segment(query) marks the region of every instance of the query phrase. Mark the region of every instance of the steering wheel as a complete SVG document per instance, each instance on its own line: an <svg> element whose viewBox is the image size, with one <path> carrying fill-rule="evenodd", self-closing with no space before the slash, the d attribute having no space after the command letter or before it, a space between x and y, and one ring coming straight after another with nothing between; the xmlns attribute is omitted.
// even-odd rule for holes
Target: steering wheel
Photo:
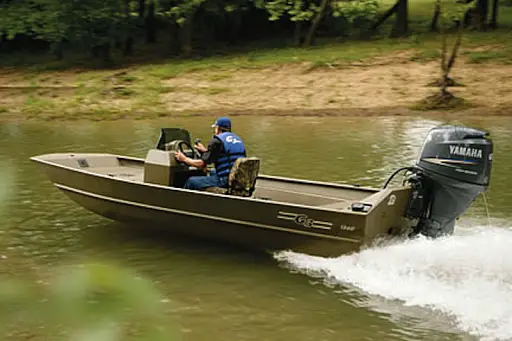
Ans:
<svg viewBox="0 0 512 341"><path fill-rule="evenodd" d="M198 151L194 148L187 142L183 140L181 140L176 142L176 149L189 157L191 157L193 159L199 159L202 157L201 156ZM190 156L189 156L190 154L189 153L184 151L183 146L187 147L188 149L192 151L192 155Z"/></svg>

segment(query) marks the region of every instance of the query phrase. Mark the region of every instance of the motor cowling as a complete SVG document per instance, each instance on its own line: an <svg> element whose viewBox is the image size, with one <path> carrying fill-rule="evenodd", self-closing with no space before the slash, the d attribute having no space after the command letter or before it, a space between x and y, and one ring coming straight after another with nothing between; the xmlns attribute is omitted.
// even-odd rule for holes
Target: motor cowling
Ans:
<svg viewBox="0 0 512 341"><path fill-rule="evenodd" d="M493 147L492 141L487 139L488 133L483 131L471 128L450 126L442 126L432 129L429 133L426 139L417 161L416 166L428 174L435 174L453 179L455 181L487 187L489 185L491 172Z"/></svg>
<svg viewBox="0 0 512 341"><path fill-rule="evenodd" d="M414 229L416 233L420 233L432 237L437 237L453 233L455 222L468 208L478 195L485 191L490 183L493 149L492 141L488 137L487 132L471 128L456 126L439 126L431 130L427 136L413 170L414 175L409 178L409 182L412 186L412 192L406 214L409 218L418 218L418 223Z"/></svg>

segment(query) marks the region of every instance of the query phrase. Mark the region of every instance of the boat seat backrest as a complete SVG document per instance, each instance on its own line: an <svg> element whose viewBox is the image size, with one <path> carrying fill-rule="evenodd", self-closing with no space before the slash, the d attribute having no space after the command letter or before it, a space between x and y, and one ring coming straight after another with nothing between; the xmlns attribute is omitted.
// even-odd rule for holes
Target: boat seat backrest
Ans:
<svg viewBox="0 0 512 341"><path fill-rule="evenodd" d="M230 194L242 196L251 196L254 190L254 189L260 166L260 159L255 157L245 157L241 158L238 158L233 165L229 175L228 186L228 193Z"/></svg>
<svg viewBox="0 0 512 341"><path fill-rule="evenodd" d="M213 187L209 187L205 189L208 192L220 194L225 194L246 197L250 197L254 191L257 177L259 172L260 164L260 159L255 157L245 157L241 158L238 158L234 163L231 169L228 180L228 188Z"/></svg>

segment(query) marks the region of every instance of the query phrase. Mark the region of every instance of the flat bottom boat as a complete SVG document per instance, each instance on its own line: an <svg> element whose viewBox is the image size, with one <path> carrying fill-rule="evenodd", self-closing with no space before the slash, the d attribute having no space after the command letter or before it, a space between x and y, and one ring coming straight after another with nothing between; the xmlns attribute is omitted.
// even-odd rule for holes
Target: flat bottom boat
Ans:
<svg viewBox="0 0 512 341"><path fill-rule="evenodd" d="M204 191L189 190L181 188L188 177L204 173L204 171L178 163L173 156L178 149L193 157L198 157L191 145L189 132L180 128L163 128L155 149L149 150L145 159L109 154L65 153L39 155L30 158L40 166L54 185L83 207L112 220L147 226L149 234L152 227L162 227L177 233L203 238L208 238L269 251L288 250L322 256L336 256L357 250L380 237L415 235L419 233L434 237L452 233L455 221L478 195L489 186L492 157L492 143L483 131L464 127L442 126L430 130L417 163L413 167L400 168L391 176L382 189L273 176L259 174L260 159L253 157L238 159L230 174L228 188L210 188ZM406 172L401 186L388 187L391 179L402 170Z"/></svg>

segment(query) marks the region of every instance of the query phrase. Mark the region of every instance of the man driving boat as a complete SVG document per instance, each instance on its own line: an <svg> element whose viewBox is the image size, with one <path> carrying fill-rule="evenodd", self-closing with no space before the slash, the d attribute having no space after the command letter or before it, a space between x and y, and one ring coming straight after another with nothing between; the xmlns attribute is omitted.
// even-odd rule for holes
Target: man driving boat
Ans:
<svg viewBox="0 0 512 341"><path fill-rule="evenodd" d="M197 168L205 168L209 164L213 163L216 169L208 175L202 176L192 176L185 183L184 188L187 189L201 190L210 187L217 187L228 188L228 179L230 171L236 159L247 156L244 144L241 138L235 134L231 132L231 120L226 117L220 117L216 121L211 127L215 128L215 135L209 143L207 149L200 143L196 143L196 149L203 154L200 159L192 159L178 151L175 156L176 160Z"/></svg>

